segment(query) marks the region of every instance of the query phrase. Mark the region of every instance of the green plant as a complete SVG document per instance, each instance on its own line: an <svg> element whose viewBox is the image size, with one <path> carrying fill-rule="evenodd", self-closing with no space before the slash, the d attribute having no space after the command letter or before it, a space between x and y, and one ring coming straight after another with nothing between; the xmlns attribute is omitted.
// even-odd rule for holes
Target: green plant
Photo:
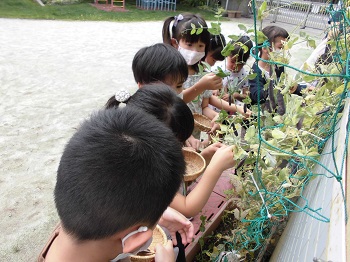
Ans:
<svg viewBox="0 0 350 262"><path fill-rule="evenodd" d="M342 72L349 62L349 38L344 32L328 42L334 51L331 55L335 58L330 62L317 64L316 69L311 69L309 65L304 65L305 71L299 70L288 65L290 56L289 51L299 40L299 36L292 35L285 44L281 53L270 52L270 60L264 61L272 65L285 66L298 71L295 80L284 73L278 80L273 72L264 88L269 91L269 100L264 105L260 104L251 106L254 116L250 119L245 119L239 115L232 117L224 111L220 112L218 121L221 125L221 130L212 138L214 142L219 141L225 144L232 145L237 163L236 174L232 176L231 181L234 189L227 191L227 197L234 201L235 207L231 210L227 211L234 219L228 232L214 234L213 244L203 249L206 259L215 259L221 251L233 251L250 258L257 256L261 249L265 247L279 225L286 220L291 212L304 212L321 221L329 222L329 218L325 217L319 209L308 206L308 199L303 206L297 206L296 201L300 198L305 198L303 194L304 188L315 176L321 175L336 179L341 183L338 174L327 171L323 174L314 174L313 169L316 165L320 165L319 160L326 142L334 133L336 124L342 116L341 112L346 95L350 90L348 85L349 73ZM289 93L290 88L300 81L312 82L315 87L314 91L304 91L302 97ZM267 48L263 34L258 30L245 28L242 24L241 29L249 33L257 33L253 36L255 42L262 43L260 48ZM221 32L219 21L211 24L209 31L213 34L217 34ZM261 23L267 8L266 2L259 7L258 17ZM315 41L306 35L301 35L301 40L309 46L315 46ZM200 73L211 71L211 67L204 63ZM225 70L218 68L215 74L225 77ZM226 57L230 50L230 43L224 49L222 53ZM192 34L200 33L201 28L193 27ZM233 42L241 36L231 35ZM255 55L256 60L262 59ZM344 26L349 27L349 21Z"/></svg>

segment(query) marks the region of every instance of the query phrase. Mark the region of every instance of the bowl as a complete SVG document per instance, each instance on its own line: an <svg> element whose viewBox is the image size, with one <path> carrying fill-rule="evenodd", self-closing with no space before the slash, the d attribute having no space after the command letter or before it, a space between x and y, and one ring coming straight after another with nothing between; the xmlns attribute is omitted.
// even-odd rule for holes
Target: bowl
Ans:
<svg viewBox="0 0 350 262"><path fill-rule="evenodd" d="M212 127L211 126L211 119L204 115L196 113L193 113L194 121L194 123L195 127L204 132L208 132L210 131Z"/></svg>
<svg viewBox="0 0 350 262"><path fill-rule="evenodd" d="M182 150L186 164L186 169L184 177L184 182L192 181L199 177L203 172L206 166L206 162L202 155L190 149L183 148Z"/></svg>
<svg viewBox="0 0 350 262"><path fill-rule="evenodd" d="M158 244L166 245L167 241L167 237L163 229L158 225L154 228L152 238L153 236L152 242L149 247L147 251L141 251L136 255L131 255L130 257L130 261L150 262L154 261L155 257L155 246Z"/></svg>

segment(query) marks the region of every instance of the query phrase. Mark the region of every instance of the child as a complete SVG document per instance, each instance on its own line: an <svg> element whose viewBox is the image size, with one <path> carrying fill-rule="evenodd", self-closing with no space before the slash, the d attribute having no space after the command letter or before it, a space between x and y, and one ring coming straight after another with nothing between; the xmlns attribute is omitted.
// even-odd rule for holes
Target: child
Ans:
<svg viewBox="0 0 350 262"><path fill-rule="evenodd" d="M225 38L222 34L216 35L212 35L211 33L210 40L210 44L208 50L208 52L205 58L205 62L207 62L210 66L214 66L217 61L223 61L226 59L225 58L221 53L226 44Z"/></svg>
<svg viewBox="0 0 350 262"><path fill-rule="evenodd" d="M238 111L246 117L250 117L251 112L248 108L245 112L242 105L238 104L234 105L230 105L227 93L221 99L217 96L221 93L219 90L214 90L212 95L209 100L209 106L217 112L219 112L223 109L233 113ZM210 48L206 57L205 60L210 66L214 66L217 61L222 61L226 59L221 53L226 44L225 37L221 34L219 35L212 35L210 43ZM227 78L225 78L223 82L223 87L227 86ZM232 66L227 65L229 71ZM229 58L228 62L231 59ZM218 106L216 107L212 105ZM249 57L249 51L248 54Z"/></svg>
<svg viewBox="0 0 350 262"><path fill-rule="evenodd" d="M268 97L268 90L264 88L268 80L275 74L278 80L284 71L284 66L274 66L271 64L261 60L259 60L254 63L252 71L257 74L255 79L249 80L249 88L250 94L251 104L257 104L259 100L258 95L260 98L260 103L264 103ZM273 52L277 54L283 50L284 43L288 40L289 36L288 32L284 29L280 27L276 26L266 26L262 31L264 35L268 38L269 46L268 48L264 47L259 49L259 57L265 60L270 60L270 53ZM290 92L301 96L301 90L306 86L302 85L295 85L290 88ZM308 87L311 89L314 87Z"/></svg>
<svg viewBox="0 0 350 262"><path fill-rule="evenodd" d="M164 23L162 32L163 42L176 48L185 59L189 67L189 75L192 75L199 70L197 66L200 60L205 57L208 49L210 39L210 35L207 29L206 23L203 18L193 14L180 14L177 16L167 18ZM216 90L222 88L222 79L214 74L212 73L206 75L192 86L188 87L184 90L184 102L189 103L206 90ZM191 24L194 24L198 28L203 28L203 32L199 35L190 33L192 29ZM196 45L200 42L200 46ZM195 50L199 48L201 50Z"/></svg>
<svg viewBox="0 0 350 262"><path fill-rule="evenodd" d="M170 87L163 84L153 84L151 85L145 85L134 94L127 99L119 100L121 97L118 91L115 97L109 99L106 105L106 108L118 108L120 102L127 103L127 107L135 107L145 112L152 114L171 128L180 142L184 143L192 133L194 126L194 122L192 113L184 101L176 95ZM203 182L199 182L203 188L202 183L206 183L206 187L200 191L197 189L194 190L186 197L179 194L178 200L171 204L170 206L174 205L182 209L182 212L187 210L186 215L193 216L197 213L190 213L193 212L199 212L203 207L207 201L213 188L223 171L220 174L221 167L226 167L226 165L221 165L217 168L214 166L218 163L211 167L219 172L209 171L203 174ZM223 146L221 143L215 143L204 149L201 153L207 164L210 163L214 153ZM185 261L185 256L184 247L179 244L179 252L177 261ZM232 157L232 149L227 155L221 155L222 161L226 161L225 157ZM232 158L226 164L232 165ZM181 238L179 236L177 240L181 242Z"/></svg>
<svg viewBox="0 0 350 262"><path fill-rule="evenodd" d="M188 77L188 73L187 64L184 58L172 46L161 43L150 46L141 48L135 55L132 62L132 68L135 80L139 86L156 82L162 82L172 87L178 94L182 94L182 86Z"/></svg>
<svg viewBox="0 0 350 262"><path fill-rule="evenodd" d="M145 112L151 114L171 128L178 140L182 143L184 143L192 133L194 126L193 116L191 111L183 100L177 96L175 92L169 86L162 83L156 83L144 85L132 95L128 94L126 96L127 99L122 99L119 94L122 92L125 93L125 90L118 91L115 96L112 96L105 105L106 109L114 108L118 108L121 103L127 103L128 107L131 106L138 108Z"/></svg>
<svg viewBox="0 0 350 262"><path fill-rule="evenodd" d="M207 85L218 77L211 73L204 76L198 75L199 70L198 65L201 60L206 56L210 43L210 34L206 23L204 19L198 15L185 13L174 17L170 17L166 19L163 25L163 42L171 45L176 48L185 59L187 63L189 76L183 85L184 89L193 88L200 83L204 83ZM197 113L205 115L211 119L215 118L217 114L213 109L209 108L209 99L212 94L211 90L205 90L204 92L199 94L195 99L188 103L188 105L193 113ZM193 136L198 139L200 134L200 130L195 130ZM202 32L196 34L191 33L194 27ZM220 126L214 124L211 132L214 132ZM222 84L222 79L217 79L218 83Z"/></svg>
<svg viewBox="0 0 350 262"><path fill-rule="evenodd" d="M144 86L128 99L126 107L134 107L155 115L158 119L163 121L174 130L180 130L176 133L181 142L186 139L185 134L189 135L193 129L193 124L191 130L187 125L187 123L193 122L193 117L191 112L186 105L170 88L163 84L155 84ZM170 206L187 217L192 217L199 213L207 201L215 185L223 171L231 167L235 164L233 157L232 147L225 146L220 143L215 143L203 150L202 154L207 162L207 167L201 179L193 190L186 196L177 193ZM111 104L111 98L107 104L108 107L117 107L120 103L118 100ZM120 97L117 92L116 97ZM179 135L180 131L184 134ZM188 121L191 117L192 121Z"/></svg>
<svg viewBox="0 0 350 262"><path fill-rule="evenodd" d="M51 239L39 257L39 261L117 261L148 247L153 229L173 198L180 185L185 169L185 163L181 150L181 146L174 136L171 130L153 116L133 107L127 107L120 109L102 110L93 115L81 125L65 147L57 172L57 180L54 192L56 206L61 222ZM165 249L159 244L156 249L156 261L174 261L173 247L169 242Z"/></svg>
<svg viewBox="0 0 350 262"><path fill-rule="evenodd" d="M186 96L183 96L183 90L182 86L188 75L188 70L186 61L180 53L170 45L162 43L158 43L141 49L136 54L132 62L132 68L135 80L138 84L139 88L146 84L155 83L164 83L172 87L186 103ZM192 136L190 136L185 143L186 146L191 147L198 151L202 146L200 141Z"/></svg>
<svg viewBox="0 0 350 262"><path fill-rule="evenodd" d="M249 90L249 85L247 76L248 74L244 67L247 61L250 56L250 51L253 46L253 44L249 37L244 35L240 37L237 41L233 42L232 44L234 48L231 52L227 60L227 69L232 73L224 79L224 83L225 93L226 93L223 97L224 101L230 102L229 98L228 89L230 88L234 88L239 92L234 92L232 96L234 100L238 100L237 105L242 105L242 101L247 97ZM232 87L233 81L237 81L237 85Z"/></svg>

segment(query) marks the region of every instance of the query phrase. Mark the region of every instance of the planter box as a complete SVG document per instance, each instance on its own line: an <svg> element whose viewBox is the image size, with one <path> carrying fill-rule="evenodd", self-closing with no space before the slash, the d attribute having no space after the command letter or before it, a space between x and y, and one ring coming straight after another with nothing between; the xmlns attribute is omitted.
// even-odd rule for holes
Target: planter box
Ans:
<svg viewBox="0 0 350 262"><path fill-rule="evenodd" d="M232 171L228 170L222 174L212 192L206 204L203 208L201 212L193 218L192 222L194 226L194 240L190 243L185 246L185 253L187 262L192 262L200 250L200 245L198 241L202 237L209 235L217 228L221 221L221 217L226 209L232 209L232 202L227 200L224 191L232 188L229 176ZM201 221L200 216L203 215L207 217L206 223L204 232L200 231ZM196 181L189 187L189 192L195 187L198 181Z"/></svg>
<svg viewBox="0 0 350 262"><path fill-rule="evenodd" d="M242 11L241 13L241 11L237 11L229 10L226 12L228 13L228 17L231 18L241 18Z"/></svg>

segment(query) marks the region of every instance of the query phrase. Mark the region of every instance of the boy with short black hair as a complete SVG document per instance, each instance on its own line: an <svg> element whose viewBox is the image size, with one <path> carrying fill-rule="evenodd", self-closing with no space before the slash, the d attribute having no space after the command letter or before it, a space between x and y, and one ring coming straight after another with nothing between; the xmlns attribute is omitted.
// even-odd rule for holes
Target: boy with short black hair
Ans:
<svg viewBox="0 0 350 262"><path fill-rule="evenodd" d="M64 151L58 168L56 185L54 193L56 206L61 222L52 238L40 255L39 261L117 261L149 245L153 230L161 216L172 200L179 187L185 172L185 163L180 144L175 137L171 130L153 116L132 107L125 107L116 109L102 110L93 115L83 123L67 144ZM174 261L172 245L170 245L167 253L162 257L158 257L158 261Z"/></svg>
<svg viewBox="0 0 350 262"><path fill-rule="evenodd" d="M135 80L139 87L143 85L159 82L162 82L172 87L179 95L183 90L182 85L188 77L188 70L186 61L178 51L168 44L158 43L153 45L141 48L135 55L132 62L132 68Z"/></svg>

